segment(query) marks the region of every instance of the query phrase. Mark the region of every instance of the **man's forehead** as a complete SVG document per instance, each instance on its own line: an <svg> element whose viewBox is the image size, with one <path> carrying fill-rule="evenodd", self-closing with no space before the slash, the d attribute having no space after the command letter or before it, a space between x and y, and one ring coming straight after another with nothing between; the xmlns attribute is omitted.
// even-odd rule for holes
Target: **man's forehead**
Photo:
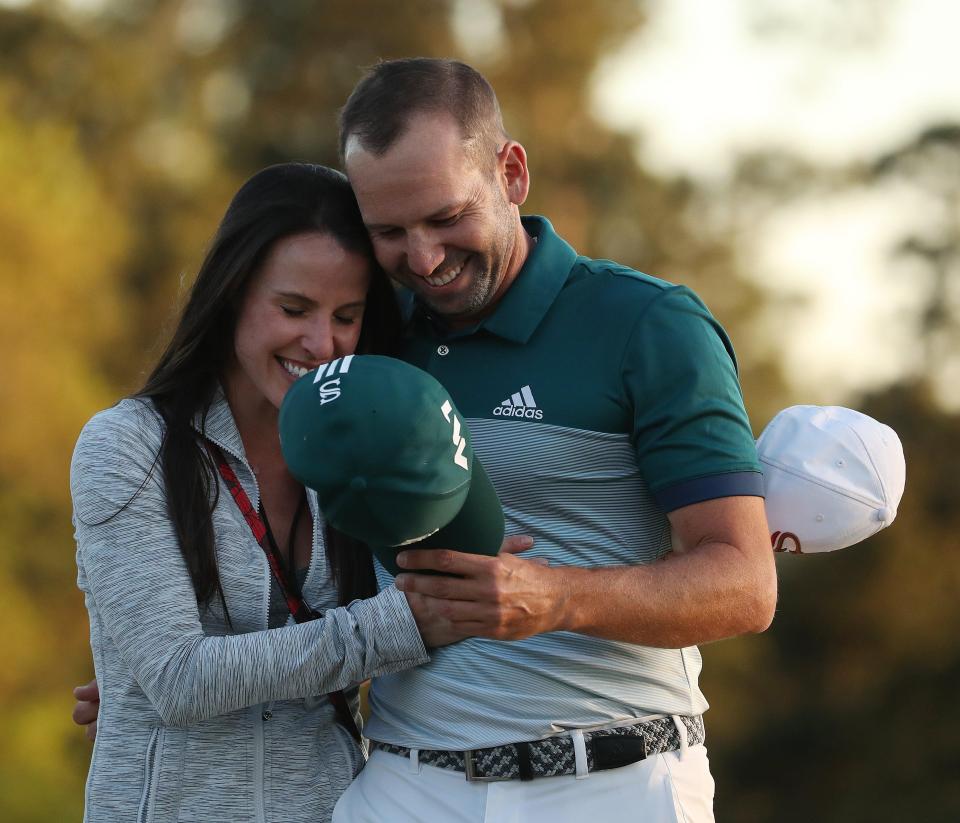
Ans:
<svg viewBox="0 0 960 823"><path fill-rule="evenodd" d="M386 150L378 152L368 147L357 133L349 135L344 146L344 158L348 174L361 163L365 166L373 165L384 166L393 163L400 165L435 162L459 165L468 159L460 127L451 115L438 112L425 112L411 115L403 129Z"/></svg>
<svg viewBox="0 0 960 823"><path fill-rule="evenodd" d="M410 128L383 155L367 150L360 139L352 136L348 139L344 153L346 171L354 190L367 223L396 223L400 218L427 217L455 202L477 173L455 131L452 137L445 130L435 131L430 128Z"/></svg>

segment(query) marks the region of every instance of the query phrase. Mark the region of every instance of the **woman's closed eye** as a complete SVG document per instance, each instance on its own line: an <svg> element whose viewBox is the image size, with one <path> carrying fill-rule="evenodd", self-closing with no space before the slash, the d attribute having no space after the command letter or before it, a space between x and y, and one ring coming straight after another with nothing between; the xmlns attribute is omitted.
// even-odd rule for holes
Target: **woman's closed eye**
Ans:
<svg viewBox="0 0 960 823"><path fill-rule="evenodd" d="M336 322L342 325L353 325L359 322L362 318L362 313L351 314L335 314L334 318Z"/></svg>

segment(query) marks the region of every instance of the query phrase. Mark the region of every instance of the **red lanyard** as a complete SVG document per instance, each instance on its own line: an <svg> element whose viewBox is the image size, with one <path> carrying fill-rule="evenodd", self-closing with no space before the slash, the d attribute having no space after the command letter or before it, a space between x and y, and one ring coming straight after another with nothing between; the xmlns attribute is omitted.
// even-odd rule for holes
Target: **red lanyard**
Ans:
<svg viewBox="0 0 960 823"><path fill-rule="evenodd" d="M265 553L273 576L296 622L301 623L322 617L322 613L310 609L299 594L290 592L284 581L279 558L271 548L268 538L268 529L257 511L252 505L234 472L228 464L220 448L208 441L207 447L217 464L218 471L227 485L232 497L250 528L254 537ZM338 690L328 694L340 721L359 743L361 739L361 735L342 690Z"/></svg>
<svg viewBox="0 0 960 823"><path fill-rule="evenodd" d="M310 609L298 594L290 591L285 582L279 558L268 542L268 529L258 512L252 505L235 474L226 461L220 449L212 444L210 449L217 462L219 471L227 485L232 497L243 515L258 543L264 551L274 578L277 583L290 611L298 624L317 618L320 614Z"/></svg>

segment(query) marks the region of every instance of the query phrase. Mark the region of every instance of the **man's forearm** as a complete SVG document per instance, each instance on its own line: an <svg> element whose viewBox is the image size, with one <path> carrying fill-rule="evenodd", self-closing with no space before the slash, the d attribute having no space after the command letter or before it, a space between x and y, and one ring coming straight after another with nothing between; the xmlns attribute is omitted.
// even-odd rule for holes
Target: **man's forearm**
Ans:
<svg viewBox="0 0 960 823"><path fill-rule="evenodd" d="M431 612L466 634L511 641L539 633L563 630L649 646L678 648L765 629L772 619L776 600L776 574L761 498L739 497L704 501L669 514L675 548L664 559L648 565L584 568L568 566L548 567L507 553L489 557L442 550L410 550L397 556L401 567L410 571L430 569L444 573L441 577L402 573L397 579L397 588L424 596Z"/></svg>
<svg viewBox="0 0 960 823"><path fill-rule="evenodd" d="M673 553L651 565L590 568L561 567L550 569L557 611L557 629L654 647L678 648L765 630L773 618L776 596L776 580L771 551L769 563L757 562L732 545L713 542L682 554Z"/></svg>

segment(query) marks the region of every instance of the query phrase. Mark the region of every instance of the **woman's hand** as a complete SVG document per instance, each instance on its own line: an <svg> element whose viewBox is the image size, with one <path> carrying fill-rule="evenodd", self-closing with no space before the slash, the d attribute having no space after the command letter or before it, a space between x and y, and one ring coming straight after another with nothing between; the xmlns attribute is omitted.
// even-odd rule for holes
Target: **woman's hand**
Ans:
<svg viewBox="0 0 960 823"><path fill-rule="evenodd" d="M73 689L73 694L77 701L73 709L72 718L75 723L85 727L85 735L92 743L95 739L97 732L97 723L100 705L100 695L97 680L95 678L83 686L78 686Z"/></svg>

